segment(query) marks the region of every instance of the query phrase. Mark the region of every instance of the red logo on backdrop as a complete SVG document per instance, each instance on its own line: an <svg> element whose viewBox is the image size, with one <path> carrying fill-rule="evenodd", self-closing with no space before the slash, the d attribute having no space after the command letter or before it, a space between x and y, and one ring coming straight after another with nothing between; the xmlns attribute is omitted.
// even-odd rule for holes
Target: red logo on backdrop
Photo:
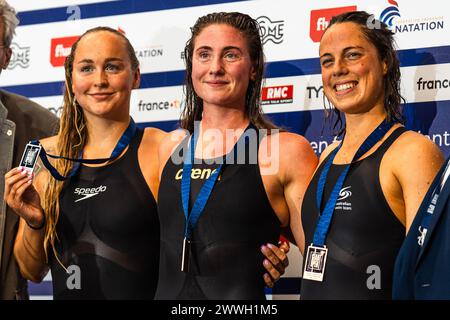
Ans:
<svg viewBox="0 0 450 320"><path fill-rule="evenodd" d="M291 103L293 102L293 85L287 85L283 86L263 87L262 92L262 105L274 104Z"/></svg>
<svg viewBox="0 0 450 320"><path fill-rule="evenodd" d="M80 37L78 36L70 36L72 37L55 38L51 40L51 44L50 61L53 67L59 67L64 65L65 59L70 53L71 47L75 41Z"/></svg>
<svg viewBox="0 0 450 320"><path fill-rule="evenodd" d="M315 42L320 42L320 40L324 31L328 25L332 17L343 13L357 10L357 6L348 6L344 7L330 8L325 9L313 10L311 11L310 20L310 38Z"/></svg>

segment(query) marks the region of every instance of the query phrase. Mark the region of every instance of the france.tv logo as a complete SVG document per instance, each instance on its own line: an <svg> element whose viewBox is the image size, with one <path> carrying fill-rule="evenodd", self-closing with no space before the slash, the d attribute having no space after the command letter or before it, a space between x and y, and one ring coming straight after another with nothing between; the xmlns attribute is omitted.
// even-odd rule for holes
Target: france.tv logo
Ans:
<svg viewBox="0 0 450 320"><path fill-rule="evenodd" d="M390 27L392 27L393 21L395 17L400 17L400 13L398 8L398 4L396 1L392 0L388 0L389 4L391 4L392 5L384 9L380 15L380 21L381 21Z"/></svg>

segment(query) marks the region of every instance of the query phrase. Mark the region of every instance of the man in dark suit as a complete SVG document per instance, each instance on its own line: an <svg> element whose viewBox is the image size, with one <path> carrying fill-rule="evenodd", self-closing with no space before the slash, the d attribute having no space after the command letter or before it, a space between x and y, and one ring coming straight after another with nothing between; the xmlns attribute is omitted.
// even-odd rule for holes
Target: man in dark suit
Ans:
<svg viewBox="0 0 450 320"><path fill-rule="evenodd" d="M436 177L423 201L397 257L394 274L393 299L450 299L450 177L450 159L449 157Z"/></svg>
<svg viewBox="0 0 450 320"><path fill-rule="evenodd" d="M17 167L26 144L30 140L53 135L57 127L57 118L50 112L27 98L0 90L0 299L28 299L27 283L20 273L13 252L14 242L17 231L19 218L6 204L3 198L4 188L4 174L13 167ZM18 21L15 11L4 0L0 0L0 72L8 66L12 52L10 46Z"/></svg>

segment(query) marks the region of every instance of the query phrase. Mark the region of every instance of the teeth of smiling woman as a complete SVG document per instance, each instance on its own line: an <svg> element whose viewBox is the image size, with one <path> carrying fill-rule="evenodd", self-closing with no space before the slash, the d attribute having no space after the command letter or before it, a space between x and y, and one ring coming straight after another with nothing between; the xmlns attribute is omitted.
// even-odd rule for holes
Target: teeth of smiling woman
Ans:
<svg viewBox="0 0 450 320"><path fill-rule="evenodd" d="M336 85L336 91L340 91L352 88L356 85L353 83L346 83L344 84Z"/></svg>

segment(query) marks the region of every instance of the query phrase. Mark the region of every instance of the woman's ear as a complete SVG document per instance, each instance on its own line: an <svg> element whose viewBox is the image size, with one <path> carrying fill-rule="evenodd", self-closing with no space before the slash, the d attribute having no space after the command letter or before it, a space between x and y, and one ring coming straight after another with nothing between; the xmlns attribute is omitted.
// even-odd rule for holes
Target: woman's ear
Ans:
<svg viewBox="0 0 450 320"><path fill-rule="evenodd" d="M386 75L388 71L388 65L386 61L383 61L382 65L383 67L383 75Z"/></svg>
<svg viewBox="0 0 450 320"><path fill-rule="evenodd" d="M256 69L253 65L250 72L250 80L255 81L256 77Z"/></svg>
<svg viewBox="0 0 450 320"><path fill-rule="evenodd" d="M131 88L135 89L139 88L140 84L140 68L138 67L135 72L134 75L133 83L133 87Z"/></svg>

